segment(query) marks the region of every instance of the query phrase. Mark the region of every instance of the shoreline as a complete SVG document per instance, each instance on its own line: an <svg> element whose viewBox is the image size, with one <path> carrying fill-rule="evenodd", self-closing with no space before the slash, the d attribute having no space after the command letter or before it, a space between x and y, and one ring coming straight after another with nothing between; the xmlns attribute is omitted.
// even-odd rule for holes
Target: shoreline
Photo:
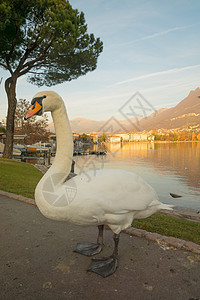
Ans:
<svg viewBox="0 0 200 300"><path fill-rule="evenodd" d="M107 144L105 143L112 144L118 144L122 143L120 144L133 143L200 143L200 141L171 141L165 140L167 141L155 140L146 140L142 141L128 141L112 142L108 141L104 143Z"/></svg>

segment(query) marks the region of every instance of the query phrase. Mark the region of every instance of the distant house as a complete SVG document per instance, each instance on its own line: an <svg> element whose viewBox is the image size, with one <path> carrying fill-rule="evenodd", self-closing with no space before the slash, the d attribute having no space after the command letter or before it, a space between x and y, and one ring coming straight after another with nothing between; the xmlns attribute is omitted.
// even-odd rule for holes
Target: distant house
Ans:
<svg viewBox="0 0 200 300"><path fill-rule="evenodd" d="M147 141L154 141L155 140L155 136L153 135L148 135L147 139L149 140Z"/></svg>
<svg viewBox="0 0 200 300"><path fill-rule="evenodd" d="M147 141L148 139L148 135L146 133L142 133L138 132L140 133L130 133L129 136L129 141Z"/></svg>
<svg viewBox="0 0 200 300"><path fill-rule="evenodd" d="M19 144L24 145L26 142L27 135L26 134L24 135L14 135L14 142L15 144Z"/></svg>
<svg viewBox="0 0 200 300"><path fill-rule="evenodd" d="M99 135L95 133L91 133L90 135L89 133L89 136L92 142L94 143L98 143L98 141Z"/></svg>
<svg viewBox="0 0 200 300"><path fill-rule="evenodd" d="M144 138L141 133L138 133L134 134L134 140L136 141L140 141L144 140Z"/></svg>
<svg viewBox="0 0 200 300"><path fill-rule="evenodd" d="M76 133L72 133L73 137L73 141L74 141L79 138L80 134Z"/></svg>
<svg viewBox="0 0 200 300"><path fill-rule="evenodd" d="M121 141L121 137L119 136L110 136L109 139L111 143L120 143Z"/></svg>
<svg viewBox="0 0 200 300"><path fill-rule="evenodd" d="M15 144L19 144L24 145L26 140L27 135L14 135L13 140L14 138L14 142ZM0 133L0 142L4 144L5 144L6 134L4 133Z"/></svg>
<svg viewBox="0 0 200 300"><path fill-rule="evenodd" d="M116 133L115 136L120 137L120 141L124 142L128 142L129 140L129 134L127 133Z"/></svg>
<svg viewBox="0 0 200 300"><path fill-rule="evenodd" d="M129 141L135 141L135 133L133 132L131 133L129 133Z"/></svg>

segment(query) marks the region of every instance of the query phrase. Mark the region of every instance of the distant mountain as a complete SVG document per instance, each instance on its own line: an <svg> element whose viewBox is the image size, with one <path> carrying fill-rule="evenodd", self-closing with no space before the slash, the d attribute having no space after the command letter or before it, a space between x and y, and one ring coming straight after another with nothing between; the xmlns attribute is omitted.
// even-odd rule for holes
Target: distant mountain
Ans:
<svg viewBox="0 0 200 300"><path fill-rule="evenodd" d="M93 132L98 131L98 129L102 127L105 122L103 121L99 121L91 120L83 118L77 118L70 120L70 124L72 129L72 132L79 133L89 133ZM48 130L52 132L55 132L54 126L53 122L48 125Z"/></svg>
<svg viewBox="0 0 200 300"><path fill-rule="evenodd" d="M105 132L106 133L129 132L140 131L146 130L147 131L159 129L175 129L180 130L192 128L200 128L200 87L195 90L190 92L188 96L180 102L174 107L170 108L162 108L153 113L146 118L139 118L137 124L135 118L124 120L116 120L115 118L111 118L106 121L99 121L91 120L83 118L77 118L70 120L71 127L73 132L80 133L89 133L94 132L101 133ZM49 123L48 129L52 132L55 132L54 128L53 123Z"/></svg>
<svg viewBox="0 0 200 300"><path fill-rule="evenodd" d="M77 118L70 120L70 124L72 129L72 132L79 133L90 133L94 132L99 133L113 133L131 131L132 124L131 126L130 120L135 123L135 119L123 120L118 120L113 117L108 120L104 121L99 121L91 120L83 118ZM53 122L48 125L48 130L52 132L55 132L54 126Z"/></svg>
<svg viewBox="0 0 200 300"><path fill-rule="evenodd" d="M70 120L70 124L73 132L80 133L87 133L96 132L101 126L102 128L103 121L98 121L82 118L77 118Z"/></svg>
<svg viewBox="0 0 200 300"><path fill-rule="evenodd" d="M188 96L180 102L174 107L160 111L160 113L156 115L152 118L152 115L147 118L140 121L140 126L141 130L147 130L147 131L155 129L188 129L189 127L193 127L200 128L200 87L195 90L190 92Z"/></svg>

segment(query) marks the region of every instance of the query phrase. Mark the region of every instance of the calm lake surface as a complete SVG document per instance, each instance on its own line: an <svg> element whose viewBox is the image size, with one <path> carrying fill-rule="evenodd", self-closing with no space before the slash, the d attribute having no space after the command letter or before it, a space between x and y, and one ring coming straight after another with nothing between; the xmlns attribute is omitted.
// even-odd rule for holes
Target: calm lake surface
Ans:
<svg viewBox="0 0 200 300"><path fill-rule="evenodd" d="M75 173L80 173L89 170L94 170L94 174L97 169L122 169L134 172L138 174L155 189L160 199L163 203L172 204L176 206L197 210L200 210L200 142L182 142L172 143L168 142L156 143L151 143L133 142L131 143L109 143L104 146L103 145L101 150L107 150L107 155L98 156L94 155L78 156L74 156L75 163ZM182 196L181 198L172 198L168 193L173 193ZM93 150L99 150L95 144Z"/></svg>

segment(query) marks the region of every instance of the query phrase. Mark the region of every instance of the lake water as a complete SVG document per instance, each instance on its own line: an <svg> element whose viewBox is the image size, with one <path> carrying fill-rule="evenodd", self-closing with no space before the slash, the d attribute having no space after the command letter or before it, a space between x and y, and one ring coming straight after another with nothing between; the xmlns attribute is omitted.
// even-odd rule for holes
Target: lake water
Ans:
<svg viewBox="0 0 200 300"><path fill-rule="evenodd" d="M80 173L89 170L94 170L94 174L97 169L122 169L134 172L138 174L155 189L160 199L163 203L172 204L176 206L197 210L200 210L200 143L196 142L182 142L172 143L168 142L156 143L137 143L110 143L103 146L102 150L107 150L107 155L103 156L90 155L74 157L75 163L75 173ZM181 198L173 198L168 193L173 193L182 196ZM95 144L93 150L96 150L97 146Z"/></svg>

